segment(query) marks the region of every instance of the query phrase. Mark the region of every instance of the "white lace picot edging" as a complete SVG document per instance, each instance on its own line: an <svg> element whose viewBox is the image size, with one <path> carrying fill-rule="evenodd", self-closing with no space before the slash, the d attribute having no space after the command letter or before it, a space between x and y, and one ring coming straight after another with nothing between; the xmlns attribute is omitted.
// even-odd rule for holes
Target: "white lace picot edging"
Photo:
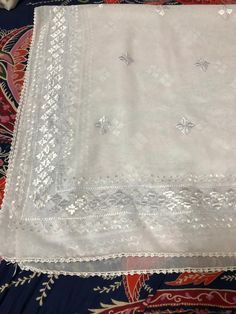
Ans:
<svg viewBox="0 0 236 314"><path fill-rule="evenodd" d="M125 253L108 255L104 256L79 258L74 257L68 258L53 258L49 259L33 258L14 258L3 256L1 257L5 260L12 263L18 263L22 270L35 271L40 273L64 275L75 275L83 277L96 276L100 276L104 277L125 275L129 274L164 273L194 272L231 271L236 271L236 266L217 267L187 268L151 269L131 270L100 272L75 272L50 270L46 269L41 270L40 268L25 265L25 263L69 263L99 261L118 258L139 257L176 257L174 258L183 257L236 257L236 253L231 253L227 254L223 253L188 253L184 254L170 253L144 253ZM13 175L13 166L15 163L15 153L19 144L19 135L21 131L19 127L21 117L24 111L24 106L22 106L26 92L29 87L30 67L32 60L32 48L35 42L36 32L35 28L36 22L36 11L34 11L33 26L33 33L28 58L27 69L25 73L25 77L20 99L19 105L16 116L11 147L9 157L9 164L6 177L7 177L5 189L5 195L7 194L10 186L10 182ZM6 198L3 198L3 205L4 203Z"/></svg>
<svg viewBox="0 0 236 314"><path fill-rule="evenodd" d="M3 257L3 259L11 263L17 263L22 270L39 272L40 273L46 274L69 275L74 276L74 275L82 277L99 276L105 277L125 275L132 274L160 274L188 272L204 272L227 271L236 271L236 266L214 267L195 267L171 268L167 269L163 268L143 269L137 269L116 271L98 272L81 272L65 271L61 270L59 271L46 269L42 269L32 266L28 266L24 263L56 263L71 263L82 262L103 261L111 259L119 258L140 257L161 257L173 257L177 258L184 257L236 257L236 253L231 253L227 254L221 253L158 253L121 253L119 254L115 254L104 256L81 258L54 258L50 259L32 258L23 259Z"/></svg>

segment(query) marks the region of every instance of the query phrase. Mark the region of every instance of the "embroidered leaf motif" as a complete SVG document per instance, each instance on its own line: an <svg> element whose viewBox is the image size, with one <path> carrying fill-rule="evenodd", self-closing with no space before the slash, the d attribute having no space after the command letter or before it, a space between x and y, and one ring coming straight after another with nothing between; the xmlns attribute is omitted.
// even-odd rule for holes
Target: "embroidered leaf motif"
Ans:
<svg viewBox="0 0 236 314"><path fill-rule="evenodd" d="M148 284L144 283L143 286L144 290L148 292L150 295L153 291L153 287L152 289Z"/></svg>
<svg viewBox="0 0 236 314"><path fill-rule="evenodd" d="M236 281L236 274L234 275L235 274L231 275L225 275L222 277L220 278L223 280L230 281L228 282Z"/></svg>
<svg viewBox="0 0 236 314"><path fill-rule="evenodd" d="M120 287L122 283L122 281L118 281L120 282L114 282L114 284L112 284L107 287L103 286L105 287L102 287L98 286L93 289L94 291L98 291L100 293L109 293L110 291L114 291Z"/></svg>
<svg viewBox="0 0 236 314"><path fill-rule="evenodd" d="M44 288L42 288L39 290L40 294L39 295L36 299L37 302L38 300L39 305L42 306L44 302L44 300L47 296L47 293L46 292L51 290L51 287L54 283L55 282L54 279L58 279L58 276L56 275L49 275L47 276L48 280L48 281L42 283L42 286L44 286Z"/></svg>
<svg viewBox="0 0 236 314"><path fill-rule="evenodd" d="M10 282L5 284L1 286L0 287L0 293L4 292L7 289L11 287L18 287L20 284L21 286L27 283L29 284L35 277L38 277L42 274L40 273L33 272L28 276L21 277L16 280L10 281Z"/></svg>
<svg viewBox="0 0 236 314"><path fill-rule="evenodd" d="M128 53L126 51L126 53L120 56L119 59L123 62L128 66L135 61L130 57Z"/></svg>
<svg viewBox="0 0 236 314"><path fill-rule="evenodd" d="M176 280L175 281L167 282L165 283L172 286L177 286L193 284L194 285L204 284L205 286L208 285L214 281L222 272L203 273L189 273L185 272L185 273L180 274Z"/></svg>

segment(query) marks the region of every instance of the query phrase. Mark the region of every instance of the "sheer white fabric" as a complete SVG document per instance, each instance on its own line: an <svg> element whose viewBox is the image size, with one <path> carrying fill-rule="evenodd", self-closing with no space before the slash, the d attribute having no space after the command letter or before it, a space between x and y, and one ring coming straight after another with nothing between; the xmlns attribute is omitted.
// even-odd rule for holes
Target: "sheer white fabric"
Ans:
<svg viewBox="0 0 236 314"><path fill-rule="evenodd" d="M236 61L236 6L175 6L163 7L136 5L88 5L64 7L42 7L36 9L34 31L24 89L19 110L8 174L6 192L0 216L0 252L7 260L19 262L22 268L37 269L41 271L83 275L100 274L104 275L134 272L165 272L191 270L236 269L235 237L236 205L236 119Z"/></svg>

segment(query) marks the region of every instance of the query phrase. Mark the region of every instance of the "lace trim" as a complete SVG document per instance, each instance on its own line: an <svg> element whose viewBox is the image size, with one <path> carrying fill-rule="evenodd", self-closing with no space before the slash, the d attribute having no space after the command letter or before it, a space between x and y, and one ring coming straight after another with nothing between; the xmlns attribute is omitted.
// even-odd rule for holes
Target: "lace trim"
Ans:
<svg viewBox="0 0 236 314"><path fill-rule="evenodd" d="M47 263L64 263L79 262L100 261L118 258L125 257L180 257L236 257L236 252L232 252L228 253L221 252L199 253L201 252L185 253L147 253L143 252L141 253L124 253L105 255L106 256L87 257L79 258L79 257L57 258L46 259L44 258L35 258L31 257L22 259L16 258L10 258L3 256L4 259L15 262L24 262Z"/></svg>
<svg viewBox="0 0 236 314"><path fill-rule="evenodd" d="M159 269L141 270L123 271L101 272L85 272L87 273L79 272L55 271L46 270L42 270L35 267L27 266L23 265L19 263L19 265L22 270L39 272L45 274L66 275L75 276L86 277L84 278L97 276L104 277L109 277L125 275L144 274L165 274L172 273L193 272L206 272L227 271L235 271L236 267L225 267L197 268L174 268L166 270L167 269Z"/></svg>
<svg viewBox="0 0 236 314"><path fill-rule="evenodd" d="M106 272L83 272L65 271L61 270L59 271L46 269L42 269L32 266L28 266L24 264L28 262L43 263L72 263L89 261L86 259L77 258L73 258L47 259L23 259L3 257L3 259L9 262L14 263L18 263L21 269L29 271L34 271L45 274L49 274L66 275L86 277L100 276L105 277L114 276L118 276L132 274L160 274L188 272L204 272L227 271L236 271L236 266L212 267L199 267L167 268L158 268L135 270L108 271ZM196 257L200 256L205 257L230 257L236 256L236 252L231 254L217 253L212 253L206 254L202 253L184 254L169 254L165 253L161 254L150 254L146 253L134 254L120 254L103 257L99 257L88 260L91 261L96 261L103 260L120 257L185 257L189 257L191 256Z"/></svg>

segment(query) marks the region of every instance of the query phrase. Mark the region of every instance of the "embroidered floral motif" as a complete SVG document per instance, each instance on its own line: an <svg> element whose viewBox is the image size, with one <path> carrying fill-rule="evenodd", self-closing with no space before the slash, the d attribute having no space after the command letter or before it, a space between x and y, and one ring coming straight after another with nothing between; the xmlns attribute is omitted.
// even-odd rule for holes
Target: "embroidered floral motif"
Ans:
<svg viewBox="0 0 236 314"><path fill-rule="evenodd" d="M177 130L178 129L185 135L189 134L192 128L195 127L195 124L188 120L187 118L183 117L180 122L176 125Z"/></svg>
<svg viewBox="0 0 236 314"><path fill-rule="evenodd" d="M169 7L167 6L160 6L160 7L155 9L155 10L160 16L164 16L165 15L167 10L169 10Z"/></svg>
<svg viewBox="0 0 236 314"><path fill-rule="evenodd" d="M218 12L220 16L221 16L225 19L228 19L232 13L233 11L233 9L229 8L228 8L225 4Z"/></svg>
<svg viewBox="0 0 236 314"><path fill-rule="evenodd" d="M198 60L195 64L195 66L200 67L202 71L206 72L208 68L208 67L210 64L209 62L201 58L201 59Z"/></svg>
<svg viewBox="0 0 236 314"><path fill-rule="evenodd" d="M135 61L129 56L128 52L126 52L126 53L120 56L119 59L123 62L128 66Z"/></svg>
<svg viewBox="0 0 236 314"><path fill-rule="evenodd" d="M100 129L100 133L103 135L105 134L111 129L112 125L110 121L106 116L102 116L98 121L98 122L95 123L96 128L99 128Z"/></svg>
<svg viewBox="0 0 236 314"><path fill-rule="evenodd" d="M75 213L76 209L75 205L73 204L70 205L70 206L65 209L72 215Z"/></svg>
<svg viewBox="0 0 236 314"><path fill-rule="evenodd" d="M87 217L96 213L97 217L101 217L104 222L98 221L93 225L94 229L104 228L106 224L105 219L106 215L108 220L108 225L113 221L113 227L111 226L108 228L117 228L116 223L120 224L120 219L116 222L107 215L115 215L124 213L131 213L135 211L136 215L141 215L143 220L151 216L153 220L149 221L150 227L156 223L156 220L159 220L159 215L175 215L177 226L182 220L194 229L204 228L209 228L210 225L214 226L218 225L228 229L233 227L233 218L230 216L226 218L214 215L214 212L226 208L231 212L234 207L236 202L234 190L218 188L209 191L208 189L195 189L191 187L168 187L164 188L158 187L149 187L127 186L123 188L96 189L95 185L84 189L82 197L78 197L70 205L70 201L62 197L58 202L54 202L56 210L64 211L66 202L68 204L66 211L71 215L82 218ZM83 228L81 225L80 232L84 233L89 232L88 226L84 223ZM210 210L208 216L201 215L201 210L207 207ZM124 224L128 225L130 222L128 216L124 215ZM51 211L54 212L54 207ZM164 220L163 225L166 225Z"/></svg>
<svg viewBox="0 0 236 314"><path fill-rule="evenodd" d="M74 215L76 211L80 210L79 209L83 210L83 207L84 209L87 203L87 201L85 197L86 196L81 196L83 197L78 197L73 204L69 205L66 209L66 211L67 211L72 215ZM61 205L64 200L62 200L62 202L58 204Z"/></svg>

